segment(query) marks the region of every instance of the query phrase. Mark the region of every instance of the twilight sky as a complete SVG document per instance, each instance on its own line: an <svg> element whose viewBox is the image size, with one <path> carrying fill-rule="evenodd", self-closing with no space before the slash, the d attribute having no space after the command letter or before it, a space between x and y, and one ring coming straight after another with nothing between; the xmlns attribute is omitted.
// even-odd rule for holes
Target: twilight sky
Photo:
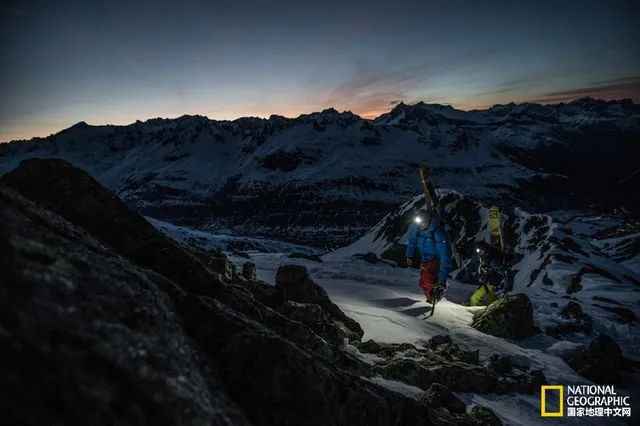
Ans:
<svg viewBox="0 0 640 426"><path fill-rule="evenodd" d="M637 0L515 1L405 1L401 0L339 1L245 1L187 0L123 1L5 0L0 7L0 141L48 135L83 120L91 124L125 124L141 119L198 114L220 119L276 114L291 116L333 107L371 118L389 110L396 101L448 103L465 110L513 101L561 102L588 95L608 99L628 97L640 102L640 6Z"/></svg>

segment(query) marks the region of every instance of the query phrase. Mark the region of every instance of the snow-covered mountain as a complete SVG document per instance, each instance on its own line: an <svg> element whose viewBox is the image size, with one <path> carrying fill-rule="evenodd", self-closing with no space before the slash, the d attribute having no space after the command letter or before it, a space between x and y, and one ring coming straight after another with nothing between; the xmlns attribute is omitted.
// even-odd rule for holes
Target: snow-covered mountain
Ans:
<svg viewBox="0 0 640 426"><path fill-rule="evenodd" d="M82 122L49 137L0 145L0 174L13 169L24 159L34 157L60 157L88 171L130 205L147 216L176 224L256 236L260 235L323 247L351 243L400 203L418 194L417 164L425 160L432 168L437 185L501 205L520 205L531 211L591 205L638 207L638 193L629 189L638 183L637 160L640 156L640 106L624 101L606 102L586 99L566 104L546 106L534 104L500 105L484 111L459 111L447 106L420 103L412 106L401 104L373 121L331 109L291 119L277 116L267 119L243 118L232 121L217 121L199 116L184 116L177 119L154 119L125 126L91 126Z"/></svg>

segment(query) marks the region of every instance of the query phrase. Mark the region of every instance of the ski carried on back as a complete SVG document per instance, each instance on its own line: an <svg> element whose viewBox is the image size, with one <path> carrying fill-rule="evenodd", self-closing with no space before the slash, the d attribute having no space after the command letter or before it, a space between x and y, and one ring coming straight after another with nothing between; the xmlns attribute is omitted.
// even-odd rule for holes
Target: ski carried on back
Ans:
<svg viewBox="0 0 640 426"><path fill-rule="evenodd" d="M503 291L511 290L513 277L509 263L509 258L503 235L503 216L499 207L493 206L489 209L488 222L490 241L492 246L498 249L500 256L500 262L501 272L503 276L501 284Z"/></svg>
<svg viewBox="0 0 640 426"><path fill-rule="evenodd" d="M431 172L426 163L421 163L419 170L419 174L425 198L425 208L433 215L441 216L441 210L438 196L431 179ZM434 315L436 304L442 296L443 289L439 288L434 288L432 296L432 304L431 311L424 317L427 319ZM438 291L438 295L434 293Z"/></svg>
<svg viewBox="0 0 640 426"><path fill-rule="evenodd" d="M443 210L438 196L431 178L431 171L427 164L423 162L420 166L419 170L420 178L425 197L425 208L433 214L436 214L443 222L443 231L447 234L447 238L451 243L451 247L452 255L459 268L461 265L461 258L452 241L444 223Z"/></svg>
<svg viewBox="0 0 640 426"><path fill-rule="evenodd" d="M439 214L439 199L431 180L431 172L428 166L424 163L422 163L419 169L420 178L424 193L425 197L425 208L433 214L434 213Z"/></svg>
<svg viewBox="0 0 640 426"><path fill-rule="evenodd" d="M499 208L493 205L489 210L488 224L490 235L491 244L495 247L499 247L500 251L504 253L504 244L502 232L502 222L501 213Z"/></svg>

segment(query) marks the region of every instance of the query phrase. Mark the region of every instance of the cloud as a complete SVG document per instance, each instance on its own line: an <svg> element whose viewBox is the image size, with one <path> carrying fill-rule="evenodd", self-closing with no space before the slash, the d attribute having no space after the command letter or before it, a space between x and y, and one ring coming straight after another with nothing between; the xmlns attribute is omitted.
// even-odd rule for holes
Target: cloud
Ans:
<svg viewBox="0 0 640 426"><path fill-rule="evenodd" d="M592 85L574 89L550 92L543 95L537 98L528 100L531 102L550 103L565 102L581 98L588 97L609 100L629 98L635 101L640 101L640 76L619 78L595 82Z"/></svg>
<svg viewBox="0 0 640 426"><path fill-rule="evenodd" d="M401 99L411 98L411 93L424 84L431 74L432 68L429 64L424 64L391 71L382 70L375 67L358 64L351 78L331 91L324 102L325 105L335 107L339 109L348 109L364 117L371 118L386 112L393 106L399 103Z"/></svg>

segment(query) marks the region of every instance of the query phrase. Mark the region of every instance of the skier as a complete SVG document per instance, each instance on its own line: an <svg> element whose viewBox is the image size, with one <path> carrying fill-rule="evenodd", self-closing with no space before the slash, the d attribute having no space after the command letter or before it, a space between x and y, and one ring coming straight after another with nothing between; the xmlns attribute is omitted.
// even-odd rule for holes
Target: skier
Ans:
<svg viewBox="0 0 640 426"><path fill-rule="evenodd" d="M420 280L419 285L422 289L428 303L434 303L442 296L446 287L446 282L448 275L452 268L449 242L442 227L438 216L427 209L421 209L415 218L415 222L409 230L409 237L406 252L407 265L412 266L414 254L418 251L420 258Z"/></svg>
<svg viewBox="0 0 640 426"><path fill-rule="evenodd" d="M477 243L476 252L478 269L477 274L479 285L475 292L471 296L469 302L470 306L488 305L494 302L497 298L496 292L499 291L509 290L506 283L509 279L509 274L505 267L507 264L507 254L505 248L505 242L503 238L502 225L502 215L500 209L493 205L489 210L488 214L489 244L483 241Z"/></svg>
<svg viewBox="0 0 640 426"><path fill-rule="evenodd" d="M477 274L479 285L470 298L469 303L470 306L477 306L488 305L497 300L496 291L502 288L504 280L500 251L496 247L482 241L477 244L476 250L476 254L478 261L478 274Z"/></svg>

